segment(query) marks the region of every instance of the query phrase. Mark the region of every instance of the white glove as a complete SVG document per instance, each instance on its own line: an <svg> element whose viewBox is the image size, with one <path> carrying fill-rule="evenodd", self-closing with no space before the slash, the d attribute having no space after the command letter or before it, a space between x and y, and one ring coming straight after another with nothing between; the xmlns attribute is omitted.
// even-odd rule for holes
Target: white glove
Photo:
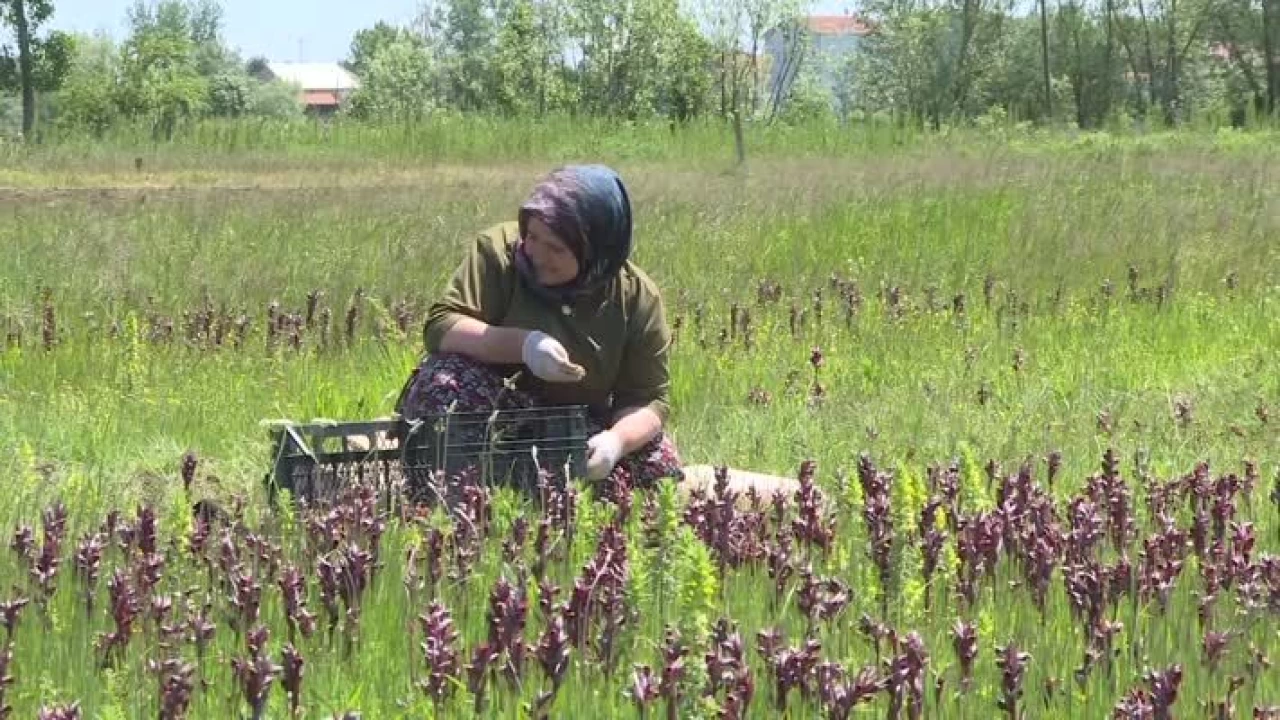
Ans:
<svg viewBox="0 0 1280 720"><path fill-rule="evenodd" d="M623 449L621 437L614 432L606 430L591 437L588 441L589 450L587 459L586 474L588 480L597 481L607 478L622 457Z"/></svg>
<svg viewBox="0 0 1280 720"><path fill-rule="evenodd" d="M522 348L522 361L534 375L548 382L566 383L580 381L585 375L585 370L580 366L572 362L562 344L552 337L540 331L532 331L527 335Z"/></svg>

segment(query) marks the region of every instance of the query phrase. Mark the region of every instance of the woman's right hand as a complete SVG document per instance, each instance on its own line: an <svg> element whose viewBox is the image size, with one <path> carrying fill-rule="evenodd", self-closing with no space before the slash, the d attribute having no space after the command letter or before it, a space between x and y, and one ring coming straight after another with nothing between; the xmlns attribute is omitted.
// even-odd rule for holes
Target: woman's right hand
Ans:
<svg viewBox="0 0 1280 720"><path fill-rule="evenodd" d="M571 361L564 346L554 338L540 331L531 331L524 340L522 351L522 361L534 375L548 382L563 383L577 382L585 378L585 369Z"/></svg>

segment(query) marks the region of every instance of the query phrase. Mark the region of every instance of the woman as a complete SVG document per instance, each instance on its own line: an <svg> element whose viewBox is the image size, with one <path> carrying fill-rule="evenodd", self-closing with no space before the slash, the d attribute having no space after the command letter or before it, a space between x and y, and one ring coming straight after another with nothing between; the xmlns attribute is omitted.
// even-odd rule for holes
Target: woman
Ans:
<svg viewBox="0 0 1280 720"><path fill-rule="evenodd" d="M591 165L562 167L537 184L515 220L492 227L477 238L438 301L430 308L423 331L427 355L404 391L399 412L409 420L453 407L457 411L488 411L498 402L504 408L575 404L587 405L592 425L586 459L586 479L596 481L608 479L628 488L647 485L662 477L680 477L680 461L675 447L663 429L669 413L668 357L672 338L659 292L652 280L628 259L633 245L631 209L627 190L617 174L607 167ZM505 389L504 380L516 374L515 390Z"/></svg>

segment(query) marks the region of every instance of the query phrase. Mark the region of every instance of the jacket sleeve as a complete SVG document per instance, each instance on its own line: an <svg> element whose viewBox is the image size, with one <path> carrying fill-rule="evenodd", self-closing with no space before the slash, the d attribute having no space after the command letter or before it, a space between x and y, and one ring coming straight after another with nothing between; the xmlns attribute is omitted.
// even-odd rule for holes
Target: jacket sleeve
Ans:
<svg viewBox="0 0 1280 720"><path fill-rule="evenodd" d="M670 413L670 399L669 357L673 335L666 319L664 304L659 294L645 284L641 284L642 289L636 303L636 309L629 321L630 329L623 354L619 375L614 391L614 405L618 410L630 407L647 407L655 412L665 424Z"/></svg>
<svg viewBox="0 0 1280 720"><path fill-rule="evenodd" d="M508 259L502 254L502 245L489 232L476 238L467 254L457 268L440 296L429 308L424 325L424 342L427 353L438 352L444 335L463 317L470 317L492 325L498 324L506 314L511 279Z"/></svg>

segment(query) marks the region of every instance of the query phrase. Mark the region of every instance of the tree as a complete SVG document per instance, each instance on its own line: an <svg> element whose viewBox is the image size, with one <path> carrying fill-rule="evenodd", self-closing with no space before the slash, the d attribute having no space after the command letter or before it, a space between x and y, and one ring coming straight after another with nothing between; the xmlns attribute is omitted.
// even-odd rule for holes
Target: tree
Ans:
<svg viewBox="0 0 1280 720"><path fill-rule="evenodd" d="M247 74L241 71L232 70L218 73L207 79L208 87L207 107L210 114L217 117L238 117L245 113L248 107L252 81Z"/></svg>
<svg viewBox="0 0 1280 720"><path fill-rule="evenodd" d="M37 99L40 93L49 93L57 90L61 85L69 69L75 54L75 40L73 36L61 31L51 31L47 37L32 43L32 77ZM21 82L20 59L4 51L0 56L0 89L21 95Z"/></svg>
<svg viewBox="0 0 1280 720"><path fill-rule="evenodd" d="M75 52L66 77L59 92L60 113L58 123L85 128L97 135L104 133L115 120L118 110L117 98L120 60L117 48L108 36L77 36L74 40Z"/></svg>
<svg viewBox="0 0 1280 720"><path fill-rule="evenodd" d="M197 42L189 6L178 0L162 0L154 9L139 1L130 12L131 33L122 48L121 69L122 80L120 102L125 114L151 118L156 137L170 138L178 119L200 114L207 106L209 95L209 81L200 74L196 56Z"/></svg>
<svg viewBox="0 0 1280 720"><path fill-rule="evenodd" d="M492 0L453 0L447 3L447 9L436 8L434 13L423 13L438 38L438 60L445 89L451 104L463 110L473 111L486 110L491 106L493 78L491 70L496 26L501 24Z"/></svg>
<svg viewBox="0 0 1280 720"><path fill-rule="evenodd" d="M197 72L208 79L221 75L238 74L242 66L238 57L224 44L222 36L223 22L223 10L218 0L188 0L186 7L190 37L194 46L193 53Z"/></svg>
<svg viewBox="0 0 1280 720"><path fill-rule="evenodd" d="M1182 84L1189 55L1205 36L1207 22L1212 15L1213 0L1184 0L1181 4L1176 0L1131 0L1116 3L1116 27L1118 36L1133 76L1145 78L1146 95L1161 106L1166 124L1175 124L1183 118L1185 101Z"/></svg>
<svg viewBox="0 0 1280 720"><path fill-rule="evenodd" d="M282 81L274 80L267 82L251 82L246 100L245 114L252 117L288 119L303 117L304 109L299 86Z"/></svg>
<svg viewBox="0 0 1280 720"><path fill-rule="evenodd" d="M1221 0L1216 5L1209 28L1210 37L1216 41L1239 77L1254 109L1267 114L1273 114L1280 110L1280 0ZM1238 114L1244 114L1244 107L1239 107Z"/></svg>
<svg viewBox="0 0 1280 720"><path fill-rule="evenodd" d="M668 46L664 53L665 61L662 76L665 81L661 106L664 112L674 120L682 123L707 112L711 99L712 77L708 70L712 65L715 55L711 43L699 30L691 19L681 15L667 38Z"/></svg>
<svg viewBox="0 0 1280 720"><path fill-rule="evenodd" d="M256 78L263 78L269 71L269 61L264 57L256 56L245 62L245 72L250 76Z"/></svg>
<svg viewBox="0 0 1280 720"><path fill-rule="evenodd" d="M347 70L358 77L362 77L368 72L371 61L381 50L396 43L403 42L425 49L426 44L422 36L407 28L399 27L380 21L373 27L360 30L354 35L350 48L350 57L341 63Z"/></svg>
<svg viewBox="0 0 1280 720"><path fill-rule="evenodd" d="M509 115L541 114L546 108L546 55L545 38L538 33L534 6L531 0L514 0L498 32L493 66L495 74L495 103L501 111Z"/></svg>
<svg viewBox="0 0 1280 720"><path fill-rule="evenodd" d="M583 104L589 111L599 114L634 118L655 113L671 79L667 71L677 64L673 61L680 51L670 40L679 34L681 21L677 0L632 0L628 2L606 2L602 0L578 0L572 4L574 39L580 44L582 56L580 77Z"/></svg>
<svg viewBox="0 0 1280 720"><path fill-rule="evenodd" d="M1041 44L1042 75L1044 98L1044 114L1050 117L1053 113L1051 76L1049 48L1047 0L1039 0Z"/></svg>
<svg viewBox="0 0 1280 720"><path fill-rule="evenodd" d="M1116 88L1121 81L1108 9L1109 2L1098 8L1098 15L1093 16L1082 0L1066 0L1059 7L1054 25L1057 37L1054 47L1056 76L1065 77L1069 83L1070 103L1074 106L1075 120L1078 127L1094 127L1103 123L1111 112Z"/></svg>
<svg viewBox="0 0 1280 720"><path fill-rule="evenodd" d="M693 5L694 15L707 35L717 57L716 80L720 97L720 115L732 121L739 164L745 162L744 115L753 115L759 106L760 73L758 59L763 48L763 41L768 31L794 22L810 4L807 0L702 0ZM747 44L746 53L741 43L745 37Z"/></svg>
<svg viewBox="0 0 1280 720"><path fill-rule="evenodd" d="M1012 23L1010 0L941 0L937 2L916 2L912 0L873 0L867 5L866 18L874 30L861 41L849 74L854 88L843 93L863 111L882 112L938 127L947 119L982 114L997 106L1025 105L1023 94L1031 87L1034 94L1032 111L1038 117L1044 110L1040 43L1019 43L1024 28L1035 38L1034 25ZM1015 62L1010 56L1027 48L1032 54Z"/></svg>
<svg viewBox="0 0 1280 720"><path fill-rule="evenodd" d="M22 98L22 130L25 138L31 138L36 116L36 91L56 89L69 64L69 36L56 32L43 42L36 34L38 29L53 13L52 0L0 0L0 19L12 29L17 43L16 75ZM15 64L10 51L6 48L4 54L6 70ZM11 76L16 74L8 71L2 73Z"/></svg>
<svg viewBox="0 0 1280 720"><path fill-rule="evenodd" d="M433 107L431 60L421 42L414 39L401 38L379 47L371 57L365 58L365 71L360 86L353 94L350 101L352 114L360 118L404 121L419 119Z"/></svg>

